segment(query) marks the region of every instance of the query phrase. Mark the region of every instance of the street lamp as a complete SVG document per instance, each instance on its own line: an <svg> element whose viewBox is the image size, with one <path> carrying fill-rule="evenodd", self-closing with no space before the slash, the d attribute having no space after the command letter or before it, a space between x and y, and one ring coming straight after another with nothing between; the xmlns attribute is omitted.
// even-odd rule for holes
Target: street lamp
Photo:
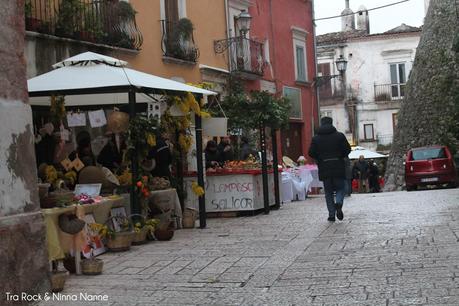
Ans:
<svg viewBox="0 0 459 306"><path fill-rule="evenodd" d="M252 17L246 10L242 10L240 14L235 17L235 26L239 31L240 36L231 37L227 39L223 39L214 41L214 51L217 53L222 53L226 51L230 46L232 44L236 42L240 41L241 38L245 38L247 34L250 30L251 21Z"/></svg>
<svg viewBox="0 0 459 306"><path fill-rule="evenodd" d="M348 61L344 59L343 55L340 55L339 59L336 60L335 63L337 67L338 72L339 70L340 75L344 74L347 68L347 65Z"/></svg>
<svg viewBox="0 0 459 306"><path fill-rule="evenodd" d="M252 18L250 14L244 10L242 10L240 14L235 18L237 28L239 29L241 36L245 37L248 32L249 32L250 28L251 20Z"/></svg>

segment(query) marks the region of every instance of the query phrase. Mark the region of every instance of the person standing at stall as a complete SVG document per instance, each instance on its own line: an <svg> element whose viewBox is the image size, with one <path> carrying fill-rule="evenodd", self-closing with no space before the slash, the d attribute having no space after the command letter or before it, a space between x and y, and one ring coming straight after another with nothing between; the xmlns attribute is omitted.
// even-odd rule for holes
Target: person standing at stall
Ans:
<svg viewBox="0 0 459 306"><path fill-rule="evenodd" d="M219 143L217 148L220 155L221 161L222 164L226 162L227 161L231 161L234 159L234 155L233 148L231 145L230 138L226 136L222 137L220 143Z"/></svg>
<svg viewBox="0 0 459 306"><path fill-rule="evenodd" d="M369 182L368 178L370 170L368 162L365 159L363 155L359 155L359 159L354 165L355 173L357 174L358 180L358 185L359 193L363 193L365 191L367 194L369 191Z"/></svg>
<svg viewBox="0 0 459 306"><path fill-rule="evenodd" d="M170 167L172 163L172 155L170 147L168 143L168 137L167 133L162 133L156 137L156 145L149 151L148 159L154 159L154 167L151 172L153 177L160 177L167 178L170 182L171 178L171 174Z"/></svg>
<svg viewBox="0 0 459 306"><path fill-rule="evenodd" d="M97 162L114 173L120 168L122 163L124 151L126 150L126 145L123 136L120 134L112 134L109 140L98 155Z"/></svg>
<svg viewBox="0 0 459 306"><path fill-rule="evenodd" d="M373 192L380 192L379 177L379 170L377 164L373 161L375 160L370 160L369 167L369 183L370 191Z"/></svg>
<svg viewBox="0 0 459 306"><path fill-rule="evenodd" d="M344 216L342 209L344 200L346 171L345 170L345 159L352 150L344 134L337 131L333 124L332 118L324 116L321 120L321 125L316 134L312 140L309 151L309 156L317 161L319 173L319 179L323 181L326 201L329 216L327 220L331 222L335 222L335 213L338 220L343 220Z"/></svg>
<svg viewBox="0 0 459 306"><path fill-rule="evenodd" d="M219 167L221 163L221 157L218 151L217 145L215 141L210 139L207 143L205 150L205 159L206 169Z"/></svg>

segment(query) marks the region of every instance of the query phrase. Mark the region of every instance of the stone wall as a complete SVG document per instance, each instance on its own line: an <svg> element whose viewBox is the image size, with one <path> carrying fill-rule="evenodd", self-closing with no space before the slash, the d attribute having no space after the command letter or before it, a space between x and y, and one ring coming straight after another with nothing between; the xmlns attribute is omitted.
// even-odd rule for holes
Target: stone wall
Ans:
<svg viewBox="0 0 459 306"><path fill-rule="evenodd" d="M0 119L1 124L0 135L0 285L0 305L7 305L6 292L17 293L25 292L30 293L38 293L49 289L47 274L48 265L45 238L45 230L38 203L37 178L34 153L32 119L31 109L27 102L28 98L26 86L26 68L24 54L24 0L1 0L0 5Z"/></svg>
<svg viewBox="0 0 459 306"><path fill-rule="evenodd" d="M388 168L386 174L386 190L392 190L401 189L404 183L404 168L403 164L405 152L409 149L415 147L437 144L447 145L454 150L458 149L459 95L459 48L455 47L454 43L458 38L459 19L456 13L455 1L431 1L411 74L406 90L405 100L402 105L399 115L399 119L391 154L388 161Z"/></svg>

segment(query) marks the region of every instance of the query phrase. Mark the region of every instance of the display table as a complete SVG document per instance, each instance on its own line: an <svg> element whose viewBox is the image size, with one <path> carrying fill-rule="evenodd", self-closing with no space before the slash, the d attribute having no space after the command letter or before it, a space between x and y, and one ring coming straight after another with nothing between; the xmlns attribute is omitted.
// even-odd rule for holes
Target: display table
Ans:
<svg viewBox="0 0 459 306"><path fill-rule="evenodd" d="M206 172L205 185L206 212L226 212L249 211L255 211L264 208L262 176L261 170L221 170L217 172ZM187 195L185 202L185 207L199 210L198 198L192 190L192 182L197 182L197 177L192 173L187 173L184 179ZM275 205L274 190L274 179L273 170L268 170L269 201L270 206Z"/></svg>
<svg viewBox="0 0 459 306"><path fill-rule="evenodd" d="M74 235L68 234L62 231L59 226L59 216L64 213L71 214L75 214L81 219L87 214L93 214L95 221L102 224L108 220L110 213L110 209L118 207L122 207L126 204L121 197L115 195L114 197L106 198L99 203L92 204L76 205L61 208L41 209L46 228L46 237L49 261L64 259L66 254L73 253L75 256L77 263L77 274L79 271L79 265L80 251L87 241L83 230L78 233Z"/></svg>

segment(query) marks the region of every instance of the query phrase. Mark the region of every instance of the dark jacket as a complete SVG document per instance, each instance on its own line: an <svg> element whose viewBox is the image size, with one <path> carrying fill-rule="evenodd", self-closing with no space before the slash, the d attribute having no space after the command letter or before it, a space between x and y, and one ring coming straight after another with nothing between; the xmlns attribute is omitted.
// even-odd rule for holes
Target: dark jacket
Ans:
<svg viewBox="0 0 459 306"><path fill-rule="evenodd" d="M164 177L170 180L171 175L169 166L171 165L172 161L172 154L168 145L164 139L158 138L156 144L149 153L148 158L155 159L155 168L151 171L152 176L157 177Z"/></svg>
<svg viewBox="0 0 459 306"><path fill-rule="evenodd" d="M231 161L235 159L234 158L233 150L230 144L225 144L221 142L220 142L217 147L217 149L220 155L221 161L221 163L223 163L227 161ZM230 147L230 150L226 151L226 153L224 149L228 146Z"/></svg>
<svg viewBox="0 0 459 306"><path fill-rule="evenodd" d="M329 178L345 178L346 175L344 158L351 152L351 148L344 134L337 132L336 128L332 125L322 125L318 130L317 135L313 137L309 151L309 156L317 161L319 172L319 179L322 180Z"/></svg>
<svg viewBox="0 0 459 306"><path fill-rule="evenodd" d="M110 140L104 147L100 153L97 159L97 162L103 166L109 169L113 172L119 168L122 162L124 148L126 147L123 145L120 146L120 150L118 150L117 146L114 142Z"/></svg>
<svg viewBox="0 0 459 306"><path fill-rule="evenodd" d="M212 162L214 161L219 163L220 165L222 161L220 153L219 154L218 150L213 151L205 149L205 161L206 169L211 168L212 166Z"/></svg>
<svg viewBox="0 0 459 306"><path fill-rule="evenodd" d="M364 161L357 160L354 165L355 171L357 175L357 178L363 179L367 179L369 175L370 169L370 167L367 161L363 160Z"/></svg>

